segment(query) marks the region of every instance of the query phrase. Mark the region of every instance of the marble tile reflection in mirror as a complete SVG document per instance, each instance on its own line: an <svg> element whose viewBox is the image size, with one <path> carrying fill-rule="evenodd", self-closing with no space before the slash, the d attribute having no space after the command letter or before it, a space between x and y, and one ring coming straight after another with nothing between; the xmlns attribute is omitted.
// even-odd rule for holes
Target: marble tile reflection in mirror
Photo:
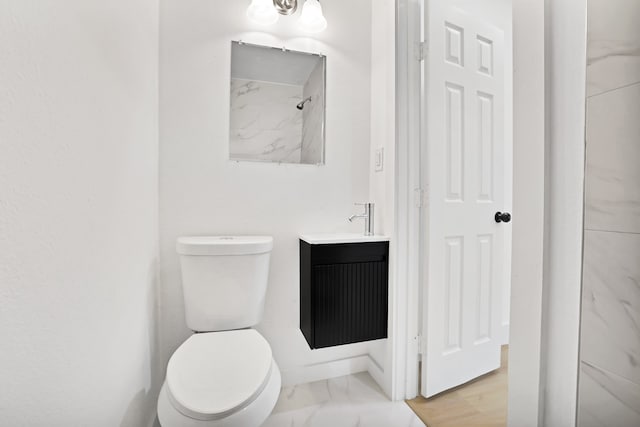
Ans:
<svg viewBox="0 0 640 427"><path fill-rule="evenodd" d="M230 160L324 165L325 83L326 57L320 55L248 44L234 41L232 45L231 63L230 130L229 148Z"/></svg>

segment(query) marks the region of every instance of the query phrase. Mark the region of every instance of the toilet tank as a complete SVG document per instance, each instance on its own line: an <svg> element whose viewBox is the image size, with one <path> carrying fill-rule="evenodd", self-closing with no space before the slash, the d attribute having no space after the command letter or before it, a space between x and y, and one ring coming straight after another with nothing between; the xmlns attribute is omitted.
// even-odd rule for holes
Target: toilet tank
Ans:
<svg viewBox="0 0 640 427"><path fill-rule="evenodd" d="M177 241L177 249L180 259L186 321L188 327L195 332L208 332L247 328L256 325L262 319L269 272L270 253L273 246L273 238L269 236L208 236L206 237L180 237Z"/></svg>

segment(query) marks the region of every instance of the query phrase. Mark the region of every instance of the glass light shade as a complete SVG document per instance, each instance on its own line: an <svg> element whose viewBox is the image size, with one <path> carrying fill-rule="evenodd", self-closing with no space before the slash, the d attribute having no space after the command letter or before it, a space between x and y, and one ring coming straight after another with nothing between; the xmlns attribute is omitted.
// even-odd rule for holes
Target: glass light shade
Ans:
<svg viewBox="0 0 640 427"><path fill-rule="evenodd" d="M327 21L323 15L322 8L318 0L306 0L300 17L298 23L299 26L303 31L311 33L317 33L326 29L327 25Z"/></svg>
<svg viewBox="0 0 640 427"><path fill-rule="evenodd" d="M279 17L278 13L274 7L272 0L253 0L247 10L247 15L250 20L258 24L265 25L269 25L273 24L277 21Z"/></svg>

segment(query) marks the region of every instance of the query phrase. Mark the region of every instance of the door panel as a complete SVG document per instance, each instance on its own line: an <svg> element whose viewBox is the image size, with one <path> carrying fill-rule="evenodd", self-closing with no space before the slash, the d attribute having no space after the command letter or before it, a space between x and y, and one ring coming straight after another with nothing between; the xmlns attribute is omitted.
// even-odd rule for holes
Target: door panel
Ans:
<svg viewBox="0 0 640 427"><path fill-rule="evenodd" d="M429 42L428 57L425 65L426 101L426 152L425 165L429 204L424 216L426 249L424 331L422 394L428 397L471 380L500 367L500 328L502 314L500 304L503 283L504 231L509 225L495 223L494 214L504 210L504 51L503 33L498 29L469 16L442 1L432 1L428 13Z"/></svg>

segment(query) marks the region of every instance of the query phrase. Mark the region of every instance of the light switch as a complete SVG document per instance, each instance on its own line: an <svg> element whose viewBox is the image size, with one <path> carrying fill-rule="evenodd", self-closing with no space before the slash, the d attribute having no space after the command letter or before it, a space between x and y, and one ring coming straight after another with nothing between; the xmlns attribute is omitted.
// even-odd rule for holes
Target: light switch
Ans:
<svg viewBox="0 0 640 427"><path fill-rule="evenodd" d="M383 171L384 165L384 148L378 148L375 152L375 170L376 172Z"/></svg>

